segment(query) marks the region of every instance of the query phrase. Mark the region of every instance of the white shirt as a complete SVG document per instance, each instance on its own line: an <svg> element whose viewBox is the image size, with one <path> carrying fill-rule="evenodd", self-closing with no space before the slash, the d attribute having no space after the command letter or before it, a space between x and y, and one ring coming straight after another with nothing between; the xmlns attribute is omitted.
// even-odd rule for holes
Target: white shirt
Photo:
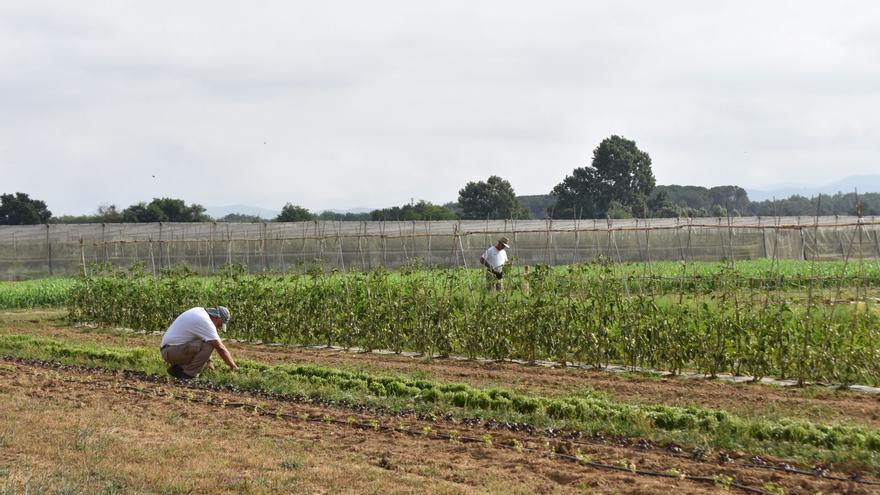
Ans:
<svg viewBox="0 0 880 495"><path fill-rule="evenodd" d="M219 341L220 337L214 324L211 320L206 310L201 307L196 307L186 311L177 317L165 333L160 346L169 345L179 345L188 343L194 341Z"/></svg>
<svg viewBox="0 0 880 495"><path fill-rule="evenodd" d="M482 256L495 271L502 271L502 267L508 261L506 249L498 250L496 246L493 245L486 250Z"/></svg>

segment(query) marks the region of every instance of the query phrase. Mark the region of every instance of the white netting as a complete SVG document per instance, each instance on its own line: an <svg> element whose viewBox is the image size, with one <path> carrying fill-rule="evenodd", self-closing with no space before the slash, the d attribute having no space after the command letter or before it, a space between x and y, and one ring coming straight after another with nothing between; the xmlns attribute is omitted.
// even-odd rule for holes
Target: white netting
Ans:
<svg viewBox="0 0 880 495"><path fill-rule="evenodd" d="M0 279L12 280L77 274L84 264L104 262L122 269L141 261L149 271L184 264L202 273L210 273L228 263L244 264L252 273L269 270L283 272L319 261L329 268L365 270L381 266L393 268L418 260L425 265L475 266L481 253L502 234L511 239L511 253L517 264L565 264L593 260L598 254L615 261L701 260L772 258L807 259L880 258L880 225L874 218L834 217L764 217L626 220L575 220L387 222L212 223L179 223L0 226Z"/></svg>

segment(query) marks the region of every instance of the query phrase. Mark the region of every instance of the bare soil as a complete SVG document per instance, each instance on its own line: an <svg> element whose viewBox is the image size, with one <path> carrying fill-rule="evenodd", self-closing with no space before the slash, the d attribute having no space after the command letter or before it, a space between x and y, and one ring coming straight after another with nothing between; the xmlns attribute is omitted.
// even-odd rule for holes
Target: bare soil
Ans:
<svg viewBox="0 0 880 495"><path fill-rule="evenodd" d="M624 447L596 440L571 442L548 440L545 436L491 429L491 441L471 443L440 437L435 432L454 432L462 438L485 438L486 426L423 421L412 417L393 417L326 406L271 399L250 394L196 388L162 378L150 379L130 374L0 360L0 468L0 487L17 494L27 483L33 491L87 493L607 493L730 493L720 484L658 477L591 467L569 462L549 453L549 441L560 454L576 450L598 462L658 472L673 469L680 473L724 479L760 489L772 486L783 488L786 493L872 493L873 487L756 467L745 461L747 453L732 453L733 461L680 458L657 446ZM432 432L421 436L404 433L398 430ZM523 449L507 448L515 440ZM363 423L375 424L378 428L362 428Z"/></svg>
<svg viewBox="0 0 880 495"><path fill-rule="evenodd" d="M285 346L281 347L230 342L229 347L234 357L270 363L304 363L410 375L445 381L466 383L477 386L496 386L546 395L569 395L592 390L604 393L618 400L643 404L691 405L730 411L742 415L775 418L787 417L821 422L880 427L880 396L825 387L782 387L756 383L733 383L715 380L672 377L652 377L630 373L624 374L595 370L530 366L507 362L482 362L453 359L423 359L391 354L359 353ZM24 333L75 341L109 345L159 346L160 336L68 326L62 320L48 320L45 315L34 314L28 322L25 313L17 313L18 318L0 318L0 333Z"/></svg>

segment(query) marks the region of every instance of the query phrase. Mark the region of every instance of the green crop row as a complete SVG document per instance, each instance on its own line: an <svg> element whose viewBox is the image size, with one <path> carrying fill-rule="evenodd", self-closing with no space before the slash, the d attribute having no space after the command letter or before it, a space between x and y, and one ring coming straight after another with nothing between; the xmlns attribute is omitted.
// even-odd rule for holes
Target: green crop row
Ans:
<svg viewBox="0 0 880 495"><path fill-rule="evenodd" d="M71 293L68 307L73 320L152 331L164 331L179 312L194 306L226 305L232 309L231 335L238 338L295 344L320 344L444 355L586 363L601 367L616 363L678 372L691 369L713 375L724 372L756 377L773 376L803 380L842 383L880 383L880 362L877 358L880 335L880 315L869 298L843 308L819 303L814 298L796 307L770 293L742 291L733 270L721 272L720 290L707 297L657 297L646 292L633 293L608 263L585 284L559 271L538 268L522 278L522 286L500 293L481 290L461 291L455 271L436 271L436 279L378 271L357 274L317 273L284 277L227 275L210 279L182 276L146 277L135 273L82 278Z"/></svg>
<svg viewBox="0 0 880 495"><path fill-rule="evenodd" d="M778 449L782 443L789 444L789 451L798 446L818 450L857 453L873 457L880 451L880 430L858 426L828 425L801 421L748 418L717 410L659 405L637 405L618 402L597 394L574 397L551 398L514 392L500 388L481 389L464 384L446 383L399 376L386 376L306 365L272 365L242 360L240 373L217 370L202 378L221 385L231 385L248 390L288 395L300 395L358 403L416 409L428 414L453 411L460 415L473 415L501 420L513 419L530 423L613 434L643 435L677 439L698 438L724 448L733 446ZM0 354L4 355L158 374L165 370L157 351L143 348L105 348L21 335L0 335Z"/></svg>
<svg viewBox="0 0 880 495"><path fill-rule="evenodd" d="M52 278L47 279L17 282L0 282L0 309L30 309L40 307L64 307L71 291L76 284L76 279Z"/></svg>
<svg viewBox="0 0 880 495"><path fill-rule="evenodd" d="M665 261L646 263L614 263L611 273L620 279L626 290L657 295L670 294L712 293L733 285L739 288L759 291L800 290L810 287L821 289L860 287L880 287L880 262L864 262L781 260L760 259L736 262L679 262ZM0 309L10 309L64 306L75 283L75 279L51 278L20 282L0 282ZM444 268L423 268L411 266L388 274L389 279L403 283L415 279L425 286L437 290L446 290L449 286L463 292L481 290L484 282L482 271ZM594 284L596 279L606 276L606 263L595 262L567 266L531 267L531 270L550 270L557 279L566 279L566 285L581 286ZM528 284L528 273L524 267L513 265L507 269L507 286L516 289ZM186 271L178 269L166 269L163 277ZM309 268L309 273L315 275L323 271L319 265ZM203 277L206 284L216 284L217 277ZM102 267L94 266L91 272L106 273ZM345 275L356 277L361 274L352 272Z"/></svg>

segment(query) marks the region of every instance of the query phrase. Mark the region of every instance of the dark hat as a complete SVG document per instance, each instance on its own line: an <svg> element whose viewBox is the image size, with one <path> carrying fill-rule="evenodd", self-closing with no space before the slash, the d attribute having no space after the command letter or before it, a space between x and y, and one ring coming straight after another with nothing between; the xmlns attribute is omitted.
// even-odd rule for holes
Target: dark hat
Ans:
<svg viewBox="0 0 880 495"><path fill-rule="evenodd" d="M510 248L509 243L508 245L509 239L506 237L500 237L497 242L502 244L506 248Z"/></svg>

